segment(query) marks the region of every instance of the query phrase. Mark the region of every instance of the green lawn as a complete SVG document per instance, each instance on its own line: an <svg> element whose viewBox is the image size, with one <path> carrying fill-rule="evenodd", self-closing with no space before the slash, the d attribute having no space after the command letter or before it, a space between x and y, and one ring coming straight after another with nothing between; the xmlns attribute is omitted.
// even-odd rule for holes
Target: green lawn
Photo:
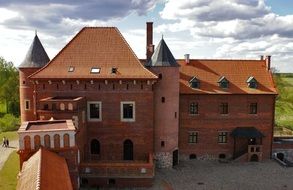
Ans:
<svg viewBox="0 0 293 190"><path fill-rule="evenodd" d="M11 131L7 132L3 132L1 133L0 131L0 140L2 145L2 140L4 136L10 140L8 141L17 140L18 140L18 136L17 131Z"/></svg>
<svg viewBox="0 0 293 190"><path fill-rule="evenodd" d="M275 75L275 80L279 93L276 103L275 113L276 117L275 118L277 127L285 127L293 130L293 74L279 74Z"/></svg>
<svg viewBox="0 0 293 190"><path fill-rule="evenodd" d="M0 172L0 190L14 190L16 189L17 179L17 175L19 171L19 159L18 155L15 150L9 157L5 163L1 171Z"/></svg>

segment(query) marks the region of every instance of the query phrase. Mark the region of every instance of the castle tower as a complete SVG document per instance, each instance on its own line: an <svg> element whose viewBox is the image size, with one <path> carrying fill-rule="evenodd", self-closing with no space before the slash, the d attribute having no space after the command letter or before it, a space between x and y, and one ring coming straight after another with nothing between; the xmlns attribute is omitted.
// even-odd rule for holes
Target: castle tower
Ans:
<svg viewBox="0 0 293 190"><path fill-rule="evenodd" d="M33 83L28 80L28 76L35 72L41 68L49 62L50 60L37 35L37 33L34 38L33 42L30 47L23 62L19 65L19 69L20 91L20 104L21 118L21 122L33 120L37 120L36 119L34 96L34 87Z"/></svg>
<svg viewBox="0 0 293 190"><path fill-rule="evenodd" d="M172 167L174 165L178 164L178 141L179 119L179 66L176 61L168 47L163 38L162 38L150 60L147 62L146 67L159 76L159 80L154 86L154 127L155 135L154 133L155 141L155 157L157 160L157 167L162 168Z"/></svg>

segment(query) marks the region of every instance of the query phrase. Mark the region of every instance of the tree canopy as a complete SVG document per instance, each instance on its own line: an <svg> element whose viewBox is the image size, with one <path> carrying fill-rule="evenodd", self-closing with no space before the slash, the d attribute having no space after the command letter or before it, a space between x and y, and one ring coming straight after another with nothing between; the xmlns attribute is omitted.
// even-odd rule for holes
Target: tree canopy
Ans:
<svg viewBox="0 0 293 190"><path fill-rule="evenodd" d="M19 76L18 71L12 62L7 62L4 58L0 57L0 103L5 104L6 106L6 111L7 113L11 113L15 115L19 115Z"/></svg>

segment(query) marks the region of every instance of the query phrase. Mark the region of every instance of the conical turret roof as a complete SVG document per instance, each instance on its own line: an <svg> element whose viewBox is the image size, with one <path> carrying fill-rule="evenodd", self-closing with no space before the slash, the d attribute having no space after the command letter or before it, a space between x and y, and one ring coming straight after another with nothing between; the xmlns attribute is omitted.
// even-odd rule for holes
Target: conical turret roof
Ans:
<svg viewBox="0 0 293 190"><path fill-rule="evenodd" d="M38 37L36 33L33 42L30 47L23 62L19 65L19 68L40 68L47 64L50 60L47 54Z"/></svg>
<svg viewBox="0 0 293 190"><path fill-rule="evenodd" d="M177 62L171 52L164 40L163 38L162 38L157 47L154 53L149 61L146 65L147 66L168 66L175 67L179 66L177 63Z"/></svg>

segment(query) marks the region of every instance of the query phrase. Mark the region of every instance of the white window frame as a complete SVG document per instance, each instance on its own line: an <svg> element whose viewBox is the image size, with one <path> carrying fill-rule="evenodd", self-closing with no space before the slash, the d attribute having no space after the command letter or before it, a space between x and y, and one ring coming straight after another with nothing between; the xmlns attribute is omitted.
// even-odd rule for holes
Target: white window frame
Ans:
<svg viewBox="0 0 293 190"><path fill-rule="evenodd" d="M87 104L87 117L88 121L102 121L102 102L100 101L88 101ZM90 118L90 104L99 104L99 116L101 117L97 118Z"/></svg>
<svg viewBox="0 0 293 190"><path fill-rule="evenodd" d="M122 122L134 122L135 120L135 114L136 116L135 111L136 113L135 108L135 102L133 101L122 101L120 104L120 114L121 118L120 116ZM133 118L123 118L123 105L125 104L132 104L133 106Z"/></svg>
<svg viewBox="0 0 293 190"><path fill-rule="evenodd" d="M30 100L29 99L25 99L24 102L24 109L26 110L30 110L31 108ZM28 107L27 109L26 104L28 101Z"/></svg>

